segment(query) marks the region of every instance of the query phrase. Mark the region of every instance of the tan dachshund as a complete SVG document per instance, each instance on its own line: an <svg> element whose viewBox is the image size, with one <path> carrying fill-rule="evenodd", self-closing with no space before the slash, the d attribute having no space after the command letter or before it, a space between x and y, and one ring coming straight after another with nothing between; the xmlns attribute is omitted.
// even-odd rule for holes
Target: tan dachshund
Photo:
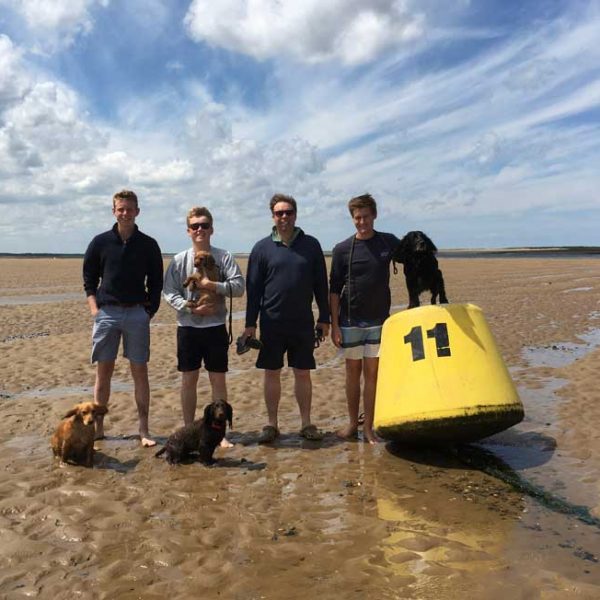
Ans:
<svg viewBox="0 0 600 600"><path fill-rule="evenodd" d="M198 283L205 277L212 281L218 281L219 277L219 270L215 260L211 253L206 251L196 251L194 258L194 266L196 271L185 279L183 283L184 287L188 287L193 292L198 292L198 296L194 300L190 300L186 303L190 308L201 306L210 306L216 309L217 293L206 289L200 289Z"/></svg>
<svg viewBox="0 0 600 600"><path fill-rule="evenodd" d="M84 465L91 468L93 464L95 428L95 415L105 415L108 411L107 407L91 402L84 402L75 405L72 409L68 411L52 436L51 441L53 453L64 462L71 462Z"/></svg>

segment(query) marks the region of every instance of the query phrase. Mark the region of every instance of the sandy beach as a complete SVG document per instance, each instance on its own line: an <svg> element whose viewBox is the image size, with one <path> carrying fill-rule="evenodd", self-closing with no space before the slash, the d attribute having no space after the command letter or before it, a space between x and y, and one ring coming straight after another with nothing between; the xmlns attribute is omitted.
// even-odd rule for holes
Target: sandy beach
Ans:
<svg viewBox="0 0 600 600"><path fill-rule="evenodd" d="M600 514L600 388L597 381L600 361L600 260L593 258L455 258L441 259L449 300L481 306L524 403L526 416L520 425L483 441L473 450L482 461L493 458L502 468L573 508L562 512L455 453L340 441L332 433L345 422L344 365L329 340L316 351L318 367L313 378L313 421L329 433L322 443L304 441L298 434L299 420L291 375L284 371L280 421L283 436L269 448L255 443L265 420L261 373L254 368L255 351L239 356L230 352L229 398L234 408L233 449L216 451L217 465L211 469L196 463L171 467L136 440L137 421L127 361L117 360L105 439L97 443L94 469L62 465L51 454L49 439L61 417L76 402L91 400L95 369L89 364L91 321L81 283L81 259L0 259L0 598L107 599L221 598L238 600L321 598L435 599L474 598L551 599L600 597ZM164 301L152 324L150 428L159 444L180 424L179 377L175 364L175 313ZM402 274L392 277L394 311L403 310L408 300ZM245 298L234 300L234 336L242 332ZM208 378L201 373L199 405L209 402Z"/></svg>

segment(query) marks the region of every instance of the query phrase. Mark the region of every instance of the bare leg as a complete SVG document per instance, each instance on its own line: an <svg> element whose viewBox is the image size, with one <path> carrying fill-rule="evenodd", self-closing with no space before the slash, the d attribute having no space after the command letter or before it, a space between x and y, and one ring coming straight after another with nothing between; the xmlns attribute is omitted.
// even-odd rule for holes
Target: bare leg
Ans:
<svg viewBox="0 0 600 600"><path fill-rule="evenodd" d="M264 394L268 417L268 423L278 429L278 409L281 393L281 384L280 379L281 369L273 370L266 369L264 375Z"/></svg>
<svg viewBox="0 0 600 600"><path fill-rule="evenodd" d="M109 401L111 388L111 379L114 371L115 361L104 361L96 363L96 377L94 389L94 401L103 406L107 406ZM103 428L104 415L97 415L95 418L95 439L102 439L104 436L104 426Z"/></svg>
<svg viewBox="0 0 600 600"><path fill-rule="evenodd" d="M356 436L359 424L359 416L361 384L361 375L363 362L362 359L346 359L346 395L349 420L349 424L335 433L342 438L352 438Z"/></svg>
<svg viewBox="0 0 600 600"><path fill-rule="evenodd" d="M199 376L199 369L191 371L186 371L182 372L181 387L181 401L184 425L188 425L194 422L197 405L197 384Z"/></svg>
<svg viewBox="0 0 600 600"><path fill-rule="evenodd" d="M214 372L208 371L212 392L212 400L221 399L227 401L226 374L223 372ZM230 448L235 445L224 437L220 443L220 447L225 448Z"/></svg>
<svg viewBox="0 0 600 600"><path fill-rule="evenodd" d="M301 427L303 428L311 424L311 418L310 418L312 398L312 386L310 370L298 369L294 368L293 371L295 379L295 383L294 390L300 413L302 426Z"/></svg>
<svg viewBox="0 0 600 600"><path fill-rule="evenodd" d="M365 439L371 444L376 444L378 440L373 431L373 426L377 378L378 370L378 358L363 358L363 374L364 378L363 399L365 415L365 419L363 429Z"/></svg>
<svg viewBox="0 0 600 600"><path fill-rule="evenodd" d="M147 447L155 446L156 442L150 438L148 421L149 415L150 395L147 363L135 363L130 361L130 368L134 383L134 394L138 412L139 424L139 433L142 446Z"/></svg>

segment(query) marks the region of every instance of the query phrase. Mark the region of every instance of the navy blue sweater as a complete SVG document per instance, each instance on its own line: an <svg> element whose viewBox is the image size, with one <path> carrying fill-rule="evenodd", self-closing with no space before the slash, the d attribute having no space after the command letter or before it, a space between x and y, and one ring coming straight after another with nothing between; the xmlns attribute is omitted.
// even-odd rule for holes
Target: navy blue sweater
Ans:
<svg viewBox="0 0 600 600"><path fill-rule="evenodd" d="M274 241L270 235L256 243L249 257L247 276L247 296L246 327L255 327L259 313L261 325L267 323L276 323L283 327L313 326L314 322L312 307L313 294L318 308L318 322L329 323L328 287L325 261L321 247L317 239L300 231L289 247L282 243Z"/></svg>
<svg viewBox="0 0 600 600"><path fill-rule="evenodd" d="M160 248L155 240L140 231L137 226L131 237L125 243L118 234L117 223L111 230L95 236L89 245L84 257L83 268L84 288L87 296L95 295L98 306L113 303L141 303L146 305L148 313L153 316L159 308L163 283L163 263Z"/></svg>

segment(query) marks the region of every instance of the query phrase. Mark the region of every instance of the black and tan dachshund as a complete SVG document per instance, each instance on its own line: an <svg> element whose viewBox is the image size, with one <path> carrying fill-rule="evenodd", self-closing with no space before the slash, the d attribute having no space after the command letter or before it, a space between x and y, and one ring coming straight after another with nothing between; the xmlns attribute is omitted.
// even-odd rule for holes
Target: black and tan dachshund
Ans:
<svg viewBox="0 0 600 600"><path fill-rule="evenodd" d="M178 464L185 460L195 453L199 454L199 460L206 465L214 464L213 454L215 449L221 442L225 436L227 423L232 427L233 414L231 405L224 400L217 400L205 406L203 418L181 428L174 432L167 440L166 445L156 453L156 458L166 452L166 459L169 464Z"/></svg>
<svg viewBox="0 0 600 600"><path fill-rule="evenodd" d="M443 277L436 258L437 248L429 237L421 231L410 231L403 237L393 255L394 261L402 263L409 296L408 308L420 307L419 296L423 291L431 290L431 304L435 304L438 297L440 303L449 303L446 295Z"/></svg>

